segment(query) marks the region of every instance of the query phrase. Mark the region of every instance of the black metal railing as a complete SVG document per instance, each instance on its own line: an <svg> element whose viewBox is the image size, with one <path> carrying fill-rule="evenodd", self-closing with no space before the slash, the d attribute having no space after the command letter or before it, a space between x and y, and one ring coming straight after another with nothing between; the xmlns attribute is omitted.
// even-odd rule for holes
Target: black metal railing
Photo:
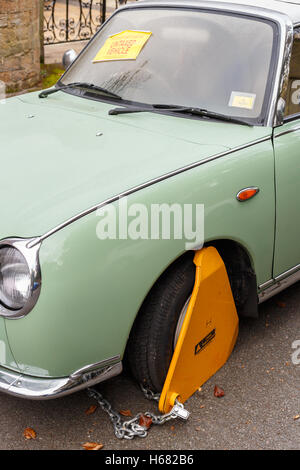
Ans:
<svg viewBox="0 0 300 470"><path fill-rule="evenodd" d="M96 32L110 14L118 7L127 3L127 0L44 0L44 45L63 43L71 41L78 41L90 39Z"/></svg>

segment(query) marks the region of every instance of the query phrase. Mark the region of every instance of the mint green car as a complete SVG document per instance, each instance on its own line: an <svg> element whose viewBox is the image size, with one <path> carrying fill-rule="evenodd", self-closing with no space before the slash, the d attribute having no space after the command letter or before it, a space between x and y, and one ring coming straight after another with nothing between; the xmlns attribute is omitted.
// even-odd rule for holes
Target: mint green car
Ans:
<svg viewBox="0 0 300 470"><path fill-rule="evenodd" d="M105 380L120 373L125 358L138 382L142 382L154 391L161 390L194 284L193 251L201 246L215 246L225 263L239 316L257 316L259 304L300 279L299 217L300 145L300 5L278 0L203 1L187 0L145 0L131 3L115 12L69 67L55 88L12 98L0 105L1 133L0 334L0 390L13 395L33 399L56 398ZM180 237L165 237L160 227L154 238L141 233L136 236L113 235L111 228L102 237L104 214L118 215L117 228L121 226L120 209L123 200L130 207L142 207L147 211L156 206L204 207L204 233L193 241Z"/></svg>

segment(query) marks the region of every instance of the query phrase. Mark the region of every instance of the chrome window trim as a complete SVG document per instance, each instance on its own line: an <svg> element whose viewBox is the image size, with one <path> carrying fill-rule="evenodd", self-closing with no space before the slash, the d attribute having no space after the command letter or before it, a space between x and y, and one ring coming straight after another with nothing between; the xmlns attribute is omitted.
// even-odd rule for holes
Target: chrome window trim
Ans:
<svg viewBox="0 0 300 470"><path fill-rule="evenodd" d="M18 310L12 310L7 308L0 302L0 317L3 317L7 319L17 319L22 318L28 314L33 308L37 302L40 294L41 286L41 272L39 260L39 252L41 244L36 238L25 239L19 238L8 238L0 241L0 249L6 247L11 247L18 250L23 256L27 262L30 274L31 284L31 295L24 307ZM28 247L30 243L32 246Z"/></svg>
<svg viewBox="0 0 300 470"><path fill-rule="evenodd" d="M115 356L111 358L92 365L87 366L75 372L68 377L52 378L31 377L11 370L0 367L0 391L21 398L36 400L47 400L62 397L94 385L109 379L121 373L123 368L120 356Z"/></svg>
<svg viewBox="0 0 300 470"><path fill-rule="evenodd" d="M260 291L258 295L259 299L259 303L262 303L280 292L290 286L294 284L300 280L300 263L294 267L274 278L259 286Z"/></svg>
<svg viewBox="0 0 300 470"><path fill-rule="evenodd" d="M284 106L282 118L281 122L274 121L274 126L281 126L288 123L298 120L300 117L300 112L291 115L285 116L284 114L285 108L288 89L288 83L290 71L290 63L292 55L292 51L294 39L300 26L300 22L293 25L292 39L291 37L288 41L288 45L286 53L285 68L283 74L283 82L285 82L285 88L281 92L280 99L284 101ZM279 100L277 110L279 113Z"/></svg>
<svg viewBox="0 0 300 470"><path fill-rule="evenodd" d="M272 121L272 126L281 126L284 122L284 112L286 105L287 96L288 90L288 83L290 68L290 63L291 59L293 42L294 34L294 28L293 24L291 20L287 21L285 25L281 27L285 29L285 40L281 39L281 49L282 47L280 54L282 56L281 63L281 68L279 76L278 88L277 89L278 93L277 98L275 94L276 88L274 86L274 94L272 100L271 113L269 117ZM278 73L279 66L277 71Z"/></svg>
<svg viewBox="0 0 300 470"><path fill-rule="evenodd" d="M209 157L173 171L132 188L109 198L94 206L93 206L60 224L41 236L31 240L28 244L28 249L42 243L45 240L51 236L69 225L107 205L117 201L122 198L129 196L141 190L180 174L203 165L207 163L239 151L249 148L253 146L267 141L271 141L272 137L271 135L248 143Z"/></svg>

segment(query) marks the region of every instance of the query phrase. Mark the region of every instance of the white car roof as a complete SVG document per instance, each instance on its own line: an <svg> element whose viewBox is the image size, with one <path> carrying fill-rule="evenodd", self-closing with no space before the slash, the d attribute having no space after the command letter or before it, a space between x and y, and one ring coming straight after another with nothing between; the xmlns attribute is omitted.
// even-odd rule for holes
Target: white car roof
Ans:
<svg viewBox="0 0 300 470"><path fill-rule="evenodd" d="M300 0L211 0L212 2L217 4L221 6L223 4L230 4L234 7L235 5L239 6L263 8L270 11L275 12L283 13L287 15L291 20L295 24L300 24ZM203 0L140 0L138 4L150 3L157 4L172 4L185 5L196 6L200 7L202 3L205 4L209 3L209 0L201 1ZM133 6L136 2L128 4Z"/></svg>

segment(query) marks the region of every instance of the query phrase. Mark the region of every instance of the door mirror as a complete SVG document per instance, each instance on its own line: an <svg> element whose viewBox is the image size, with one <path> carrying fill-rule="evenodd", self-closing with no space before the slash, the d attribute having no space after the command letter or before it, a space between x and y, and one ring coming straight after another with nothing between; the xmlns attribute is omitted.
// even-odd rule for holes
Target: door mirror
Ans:
<svg viewBox="0 0 300 470"><path fill-rule="evenodd" d="M68 50L64 53L62 61L63 65L63 66L65 69L66 70L74 61L77 57L77 54L75 50L73 49L69 49L71 50Z"/></svg>

